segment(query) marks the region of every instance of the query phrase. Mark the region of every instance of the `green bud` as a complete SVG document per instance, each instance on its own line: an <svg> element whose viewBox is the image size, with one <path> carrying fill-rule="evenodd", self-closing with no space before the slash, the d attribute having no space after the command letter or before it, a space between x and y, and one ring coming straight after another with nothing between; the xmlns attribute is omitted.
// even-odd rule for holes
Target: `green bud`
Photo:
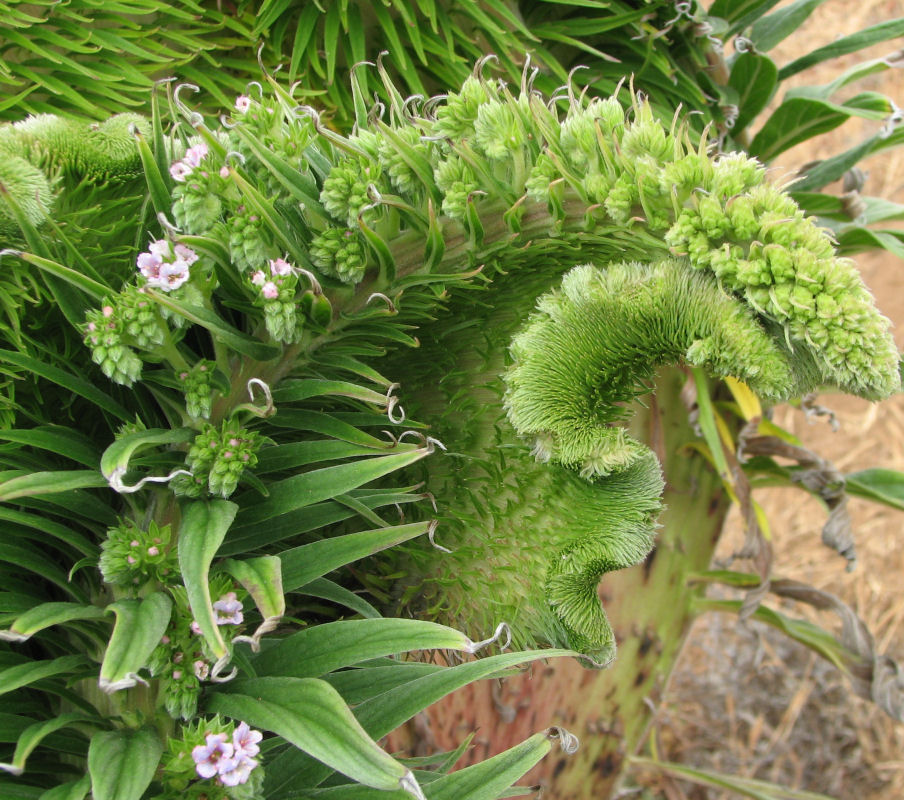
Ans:
<svg viewBox="0 0 904 800"><path fill-rule="evenodd" d="M363 278L367 265L367 255L364 243L355 231L347 228L329 228L315 237L311 244L310 253L313 263L326 274L337 278L345 283L353 284L358 282Z"/></svg>
<svg viewBox="0 0 904 800"><path fill-rule="evenodd" d="M480 107L484 103L488 102L490 98L487 85L478 78L472 76L466 79L458 93L449 94L445 104L438 108L434 125L434 134L438 136L453 139L469 138L474 132L474 124L477 119Z"/></svg>
<svg viewBox="0 0 904 800"><path fill-rule="evenodd" d="M474 124L474 140L477 147L491 160L500 160L511 157L513 152L523 147L526 141L526 132L521 121L510 103L492 100L479 106L477 117Z"/></svg>
<svg viewBox="0 0 904 800"><path fill-rule="evenodd" d="M334 166L325 180L321 192L320 199L326 209L333 217L351 227L356 226L358 218L372 202L369 195L368 187L379 179L380 173L378 164L362 164L359 160L345 159Z"/></svg>

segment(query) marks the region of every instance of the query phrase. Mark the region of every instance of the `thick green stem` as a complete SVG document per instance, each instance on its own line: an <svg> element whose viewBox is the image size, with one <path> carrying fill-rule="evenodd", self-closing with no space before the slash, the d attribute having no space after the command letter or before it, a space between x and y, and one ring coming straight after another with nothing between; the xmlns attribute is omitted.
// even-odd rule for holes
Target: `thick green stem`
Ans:
<svg viewBox="0 0 904 800"><path fill-rule="evenodd" d="M686 578L695 571L708 568L729 504L719 479L703 458L684 447L696 438L681 400L684 372L669 368L657 379L657 392L632 419L632 433L649 444L662 460L667 483L662 528L655 548L645 562L633 568L606 574L599 591L620 648L611 667L600 672L559 660L503 682L474 684L428 711L432 740L425 744L450 750L463 734L478 729L477 745L469 756L474 762L497 753L546 726L560 724L581 738L581 747L574 756L545 759L527 778L525 783L545 782L556 800L612 798L623 778L628 757L639 749L692 622L695 599L703 589L689 586ZM412 728L408 745L423 745Z"/></svg>

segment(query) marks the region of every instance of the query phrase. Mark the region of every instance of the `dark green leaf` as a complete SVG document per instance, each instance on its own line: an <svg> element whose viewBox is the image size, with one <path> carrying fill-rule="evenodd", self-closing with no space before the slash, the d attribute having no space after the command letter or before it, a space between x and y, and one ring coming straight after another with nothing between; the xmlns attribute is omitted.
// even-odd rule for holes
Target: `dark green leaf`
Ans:
<svg viewBox="0 0 904 800"><path fill-rule="evenodd" d="M140 800L154 775L164 748L155 732L147 728L136 730L125 729L95 734L91 740L88 753L88 769L91 779L92 796L94 800Z"/></svg>

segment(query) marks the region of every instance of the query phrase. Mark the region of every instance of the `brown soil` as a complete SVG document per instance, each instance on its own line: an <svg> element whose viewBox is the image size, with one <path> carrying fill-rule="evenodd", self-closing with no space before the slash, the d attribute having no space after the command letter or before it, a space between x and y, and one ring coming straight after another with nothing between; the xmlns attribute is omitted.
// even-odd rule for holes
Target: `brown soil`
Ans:
<svg viewBox="0 0 904 800"><path fill-rule="evenodd" d="M736 618L711 614L700 619L661 707L653 737L661 758L726 773L767 780L844 799L881 800L904 797L904 724L896 723L871 703L852 696L845 677L809 650L759 623L739 627ZM774 574L800 580L839 596L868 624L876 639L877 649L904 663L904 541L902 512L855 498L850 501L859 561L856 571L846 573L844 560L820 544L820 533L826 514L820 503L798 489L767 489L756 493L770 520L776 554ZM877 405L842 395L823 395L818 401L834 410L842 427L834 434L825 420L809 421L799 410L785 406L776 409L774 420L845 473L876 466L904 471L904 394ZM831 0L818 8L805 25L771 53L780 65L837 37L904 15L904 0ZM898 347L904 349L904 263L882 252L859 254L856 260L882 311L895 322ZM854 119L832 133L788 151L778 163L787 175L795 166L842 151L877 131L879 123ZM870 173L862 193L904 203L904 151L901 147L860 164ZM720 800L738 795L646 773L637 775L655 796L672 800ZM899 39L803 72L793 79L794 85L827 83L852 64L888 55L904 44ZM853 91L881 91L904 107L904 71L890 70L859 83ZM741 525L735 514L720 554L727 558L742 542ZM837 621L830 616L818 617L798 605L784 605L784 613L812 619L838 633Z"/></svg>

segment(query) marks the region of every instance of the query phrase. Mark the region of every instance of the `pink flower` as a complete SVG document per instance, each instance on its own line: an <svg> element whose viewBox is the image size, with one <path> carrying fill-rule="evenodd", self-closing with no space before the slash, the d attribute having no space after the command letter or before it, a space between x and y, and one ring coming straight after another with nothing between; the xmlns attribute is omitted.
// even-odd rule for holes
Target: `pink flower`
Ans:
<svg viewBox="0 0 904 800"><path fill-rule="evenodd" d="M261 288L261 293L264 298L269 299L276 299L279 294L279 290L275 283L268 281Z"/></svg>
<svg viewBox="0 0 904 800"><path fill-rule="evenodd" d="M159 240L155 240L150 243L148 247L149 252L160 257L162 260L169 259L171 254L169 241L165 239L161 239Z"/></svg>
<svg viewBox="0 0 904 800"><path fill-rule="evenodd" d="M189 268L188 264L180 259L178 259L172 263L161 265L159 279L157 285L162 289L166 291L172 291L179 288L189 280Z"/></svg>
<svg viewBox="0 0 904 800"><path fill-rule="evenodd" d="M193 620L190 625L191 632L196 635L201 635L202 632L199 623L195 620Z"/></svg>
<svg viewBox="0 0 904 800"><path fill-rule="evenodd" d="M229 178L230 172L228 166L225 165L220 168L219 173L220 177L224 179Z"/></svg>
<svg viewBox="0 0 904 800"><path fill-rule="evenodd" d="M246 783L250 776L250 772L259 764L256 760L243 756L220 760L218 767L218 774L220 782L226 786L235 786Z"/></svg>
<svg viewBox="0 0 904 800"><path fill-rule="evenodd" d="M202 159L208 155L208 148L206 143L202 142L187 149L183 161L189 166L194 168L199 166Z"/></svg>
<svg viewBox="0 0 904 800"><path fill-rule="evenodd" d="M162 259L159 255L149 252L143 252L137 256L137 265L142 275L148 280L157 279L159 276L159 268L162 263Z"/></svg>
<svg viewBox="0 0 904 800"><path fill-rule="evenodd" d="M184 182L187 176L191 174L193 170L190 165L182 161L176 161L170 167L170 173L173 179L179 182Z"/></svg>
<svg viewBox="0 0 904 800"><path fill-rule="evenodd" d="M202 660L197 660L193 662L193 670L195 677L199 680L206 680L210 671L210 665L206 662Z"/></svg>
<svg viewBox="0 0 904 800"><path fill-rule="evenodd" d="M197 261L199 257L194 250L182 244L176 243L174 249L176 259L184 261L189 266Z"/></svg>
<svg viewBox="0 0 904 800"><path fill-rule="evenodd" d="M266 281L266 276L262 270L256 270L251 276L251 283L257 286L262 286Z"/></svg>
<svg viewBox="0 0 904 800"><path fill-rule="evenodd" d="M244 756L248 757L252 757L258 754L260 749L257 743L262 740L262 734L260 731L252 730L246 722L241 722L238 727L234 730L233 737L233 744L236 757Z"/></svg>
<svg viewBox="0 0 904 800"><path fill-rule="evenodd" d="M230 624L237 625L243 623L242 604L238 599L235 592L228 592L219 598L213 605L213 609L219 613L216 621L218 625L223 625Z"/></svg>
<svg viewBox="0 0 904 800"><path fill-rule="evenodd" d="M246 95L241 95L236 98L235 105L236 110L243 114L247 112L250 108L251 104L251 98Z"/></svg>
<svg viewBox="0 0 904 800"><path fill-rule="evenodd" d="M192 757L196 765L196 772L202 778L211 778L217 775L221 761L232 759L234 749L232 744L227 742L227 734L209 734L206 738L206 745L199 745L192 749Z"/></svg>
<svg viewBox="0 0 904 800"><path fill-rule="evenodd" d="M270 270L272 275L277 276L283 276L291 274L292 270L292 266L288 262L281 258L277 258L269 261Z"/></svg>

